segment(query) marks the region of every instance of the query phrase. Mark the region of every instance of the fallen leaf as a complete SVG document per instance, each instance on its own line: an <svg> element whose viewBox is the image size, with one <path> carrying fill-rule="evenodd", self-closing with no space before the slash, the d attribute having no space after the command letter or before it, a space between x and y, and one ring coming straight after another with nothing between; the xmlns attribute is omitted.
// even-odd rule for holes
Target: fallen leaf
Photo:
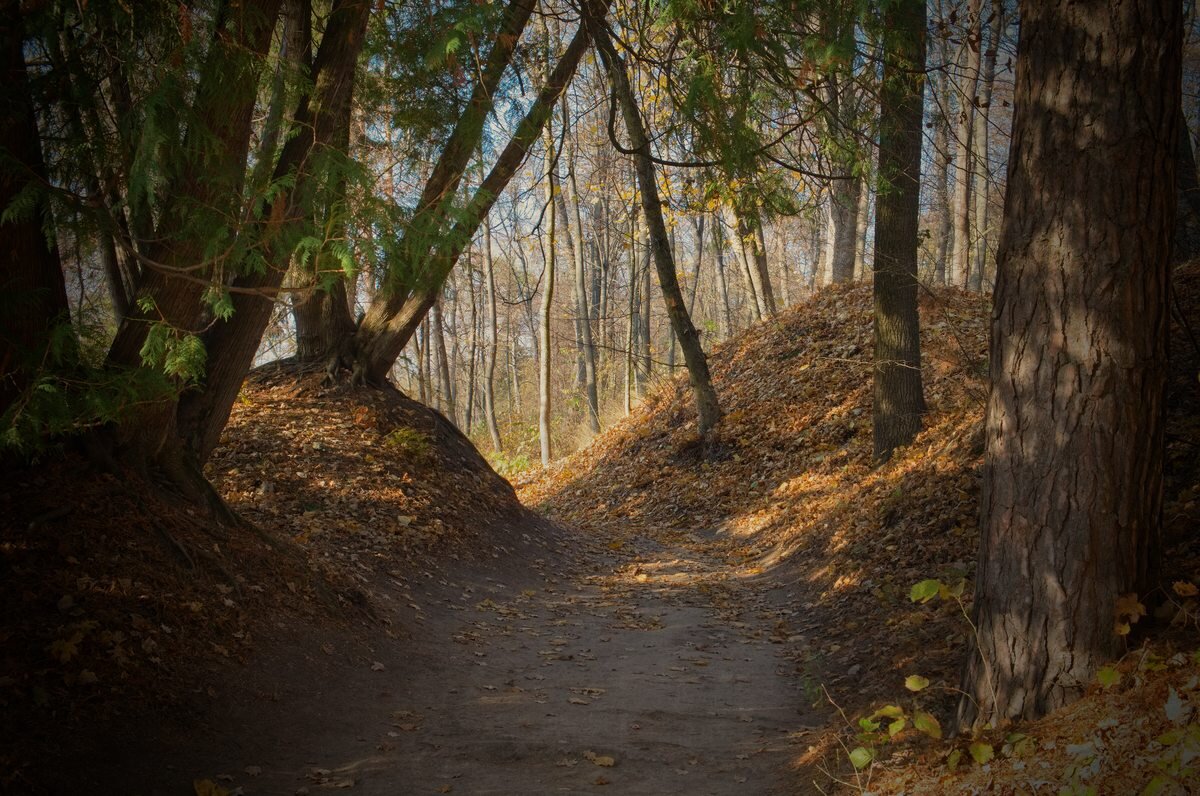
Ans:
<svg viewBox="0 0 1200 796"><path fill-rule="evenodd" d="M920 675L911 675L905 678L905 686L909 691L918 692L926 688L931 683L928 679Z"/></svg>

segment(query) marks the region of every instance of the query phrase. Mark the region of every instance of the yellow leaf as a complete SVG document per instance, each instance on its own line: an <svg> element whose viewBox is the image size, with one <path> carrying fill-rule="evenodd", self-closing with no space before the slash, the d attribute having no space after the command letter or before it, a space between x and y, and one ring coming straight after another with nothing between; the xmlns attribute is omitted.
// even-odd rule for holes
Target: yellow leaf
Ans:
<svg viewBox="0 0 1200 796"><path fill-rule="evenodd" d="M935 717L925 711L914 711L913 722L914 728L935 739L942 739L942 734L940 724Z"/></svg>
<svg viewBox="0 0 1200 796"><path fill-rule="evenodd" d="M1128 593L1119 596L1116 603L1116 613L1118 617L1129 617L1131 622L1136 622L1139 617L1146 615L1146 608L1138 599L1136 593Z"/></svg>
<svg viewBox="0 0 1200 796"><path fill-rule="evenodd" d="M990 761L994 756L994 749L992 745L984 742L977 742L970 745L968 750L972 757L979 765L983 765Z"/></svg>
<svg viewBox="0 0 1200 796"><path fill-rule="evenodd" d="M1173 589L1180 597L1189 597L1196 596L1200 591L1193 583L1185 581L1178 581L1173 584Z"/></svg>
<svg viewBox="0 0 1200 796"><path fill-rule="evenodd" d="M905 686L909 691L918 692L926 688L931 683L928 679L919 675L909 675L905 681Z"/></svg>
<svg viewBox="0 0 1200 796"><path fill-rule="evenodd" d="M203 780L195 780L193 784L194 788L195 796L229 796L229 791L209 779Z"/></svg>

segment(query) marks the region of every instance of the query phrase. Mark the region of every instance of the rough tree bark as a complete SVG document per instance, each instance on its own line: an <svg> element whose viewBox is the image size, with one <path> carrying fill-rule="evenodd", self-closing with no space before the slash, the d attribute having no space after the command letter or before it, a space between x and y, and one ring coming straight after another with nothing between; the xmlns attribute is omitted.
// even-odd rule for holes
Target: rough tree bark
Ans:
<svg viewBox="0 0 1200 796"><path fill-rule="evenodd" d="M652 252L667 312L684 356L698 412L698 428L701 435L708 438L720 420L721 412L699 337L689 315L678 283L649 149L650 145L640 112L636 105L625 64L614 47L604 22L606 7L596 0L583 0L584 21L591 33L622 115L633 154L643 212L649 230Z"/></svg>
<svg viewBox="0 0 1200 796"><path fill-rule="evenodd" d="M877 192L874 274L874 369L873 418L874 456L877 461L887 461L897 447L909 444L920 430L925 407L920 368L919 318L917 304L917 257L919 238L919 195L922 133L926 11L925 0L901 0L890 6L885 16L883 84L881 90L879 163L879 178L884 187Z"/></svg>
<svg viewBox="0 0 1200 796"><path fill-rule="evenodd" d="M979 558L974 607L977 644L965 666L958 717L962 729L1012 719L1034 719L1078 697L1099 668L1126 650L1121 626L1154 584L1162 504L1164 383L1167 366L1169 255L1175 208L1175 169L1180 104L1182 4L1147 0L1089 4L1025 0L1018 6L1022 25L1017 61L1013 131L993 316Z"/></svg>

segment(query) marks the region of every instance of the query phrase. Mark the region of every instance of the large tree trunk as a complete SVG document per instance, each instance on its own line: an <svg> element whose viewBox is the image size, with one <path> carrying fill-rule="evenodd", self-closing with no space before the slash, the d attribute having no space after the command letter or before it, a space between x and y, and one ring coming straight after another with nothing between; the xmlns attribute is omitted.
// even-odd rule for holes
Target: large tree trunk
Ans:
<svg viewBox="0 0 1200 796"><path fill-rule="evenodd" d="M69 322L69 306L58 252L44 234L44 226L52 223L49 207L40 189L33 208L0 224L0 334L0 416L4 415L30 386L33 375L43 363L55 326ZM0 94L0 138L8 156L0 166L0 209L9 210L15 197L34 186L45 184L47 175L27 79L24 57L20 3L16 0L4 0L0 5L0 52L3 58L4 91Z"/></svg>
<svg viewBox="0 0 1200 796"><path fill-rule="evenodd" d="M614 94L614 99L619 105L631 145L645 220L650 231L650 242L667 313L683 353L698 412L698 428L701 435L708 438L720 420L721 412L697 331L693 325L680 290L658 193L648 137L630 85L626 66L614 48L604 21L606 6L596 0L584 0L583 17L595 42Z"/></svg>
<svg viewBox="0 0 1200 796"><path fill-rule="evenodd" d="M190 117L206 124L189 126L176 163L171 164L177 175L163 193L166 200L147 257L160 266L146 269L137 293L153 301L149 309L134 308L121 323L109 351L108 361L115 366L138 367L143 363L141 353L149 330L160 321L185 332L195 332L203 312L202 298L209 285L204 278L212 269L195 270L204 261L210 236L228 219L240 215L234 209L241 196L259 77L278 13L281 0L251 0L234 8L232 1L217 17L229 22L218 31L201 72ZM212 225L196 222L201 213Z"/></svg>
<svg viewBox="0 0 1200 796"><path fill-rule="evenodd" d="M258 78L279 10L279 0L261 0L240 4L231 3L217 18L226 23L219 27L200 75L191 116L207 123L189 126L176 162L169 164L175 176L165 188L154 241L145 247L154 266L144 268L138 290L147 305L132 308L121 323L108 354L109 364L119 367L141 367L142 350L149 331L161 322L178 334L195 333L204 314L203 298L213 269L204 263L211 234L240 214L236 211L242 192ZM233 517L198 469L203 457L181 439L177 400L145 402L116 429L118 455L140 469L153 466L169 478L187 499L204 506L214 518L232 524ZM232 378L238 385L246 372L208 350L205 385L219 384L222 378ZM147 222L134 222L135 231Z"/></svg>
<svg viewBox="0 0 1200 796"><path fill-rule="evenodd" d="M910 443L920 430L925 407L920 368L920 348L917 300L917 256L919 240L919 203L925 51L925 0L899 0L885 15L883 86L881 92L879 165L879 179L887 185L877 192L874 274L874 380L873 413L874 456L878 462L889 459L896 448Z"/></svg>
<svg viewBox="0 0 1200 796"><path fill-rule="evenodd" d="M293 131L283 149L275 170L276 180L293 174L292 189L281 194L272 204L261 224L267 268L260 272L252 271L235 279L232 286L234 313L227 321L216 323L203 337L210 357L205 389L185 394L179 404L179 429L196 460L204 462L218 442L245 375L252 364L295 245L296 232L311 211L314 192L323 175L313 170L323 160L312 156L325 148L333 148L351 99L354 74L372 5L369 0L343 0L334 3L314 64L314 85L311 97L301 98L291 126Z"/></svg>
<svg viewBox="0 0 1200 796"><path fill-rule="evenodd" d="M957 147L954 172L955 178L952 211L954 230L953 248L950 268L951 284L963 288L967 286L971 262L970 220L971 216L971 179L973 168L972 127L975 115L976 89L980 67L981 0L968 0L964 41L960 51L958 78L958 115L956 127Z"/></svg>
<svg viewBox="0 0 1200 796"><path fill-rule="evenodd" d="M1153 589L1162 509L1163 419L1167 357L1169 268L1180 100L1181 4L1151 1L1093 4L1024 0L1019 9L1022 25L1016 73L1014 123L992 328L991 379L981 506L981 539L974 608L977 643L965 667L958 721L964 728L1013 719L1035 719L1081 695L1100 666L1122 654L1130 611Z"/></svg>

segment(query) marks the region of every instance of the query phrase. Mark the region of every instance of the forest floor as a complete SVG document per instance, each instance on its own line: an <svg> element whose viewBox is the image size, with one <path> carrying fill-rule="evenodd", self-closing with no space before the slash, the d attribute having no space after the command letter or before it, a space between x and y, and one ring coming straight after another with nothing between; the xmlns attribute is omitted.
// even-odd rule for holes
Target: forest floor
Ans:
<svg viewBox="0 0 1200 796"><path fill-rule="evenodd" d="M15 480L0 495L0 511L11 518L0 541L0 708L0 790L6 793L249 794L868 793L1136 793L1159 776L1160 793L1183 793L1198 780L1200 681L1195 587L1200 581L1197 350L1179 333L1168 445L1166 609L1136 626L1126 658L1077 705L1036 724L951 740L913 729L948 724L966 643L975 542L987 310L983 299L949 290L923 298L927 415L925 433L884 468L870 463L870 291L860 286L830 290L715 349L712 370L728 413L711 445L698 445L685 382L664 382L639 408L582 451L519 481L515 493L444 418L395 392L326 387L319 375L267 369L252 376L209 473L234 509L283 545L241 532L216 536L149 486L81 472L69 457L48 475ZM927 578L967 586L960 597L913 604L909 588ZM1188 318L1200 307L1200 270L1175 280ZM870 724L882 706L902 711L908 723L894 737ZM855 770L850 752L861 745L876 761ZM913 674L929 682L916 691L905 688Z"/></svg>

